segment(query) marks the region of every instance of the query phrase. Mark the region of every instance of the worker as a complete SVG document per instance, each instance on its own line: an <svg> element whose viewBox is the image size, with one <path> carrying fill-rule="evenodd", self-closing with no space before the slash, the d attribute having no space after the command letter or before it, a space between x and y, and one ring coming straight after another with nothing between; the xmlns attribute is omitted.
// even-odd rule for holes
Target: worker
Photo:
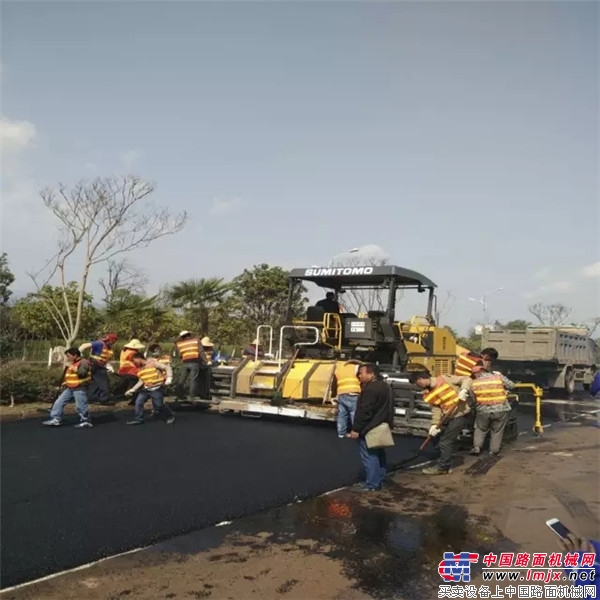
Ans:
<svg viewBox="0 0 600 600"><path fill-rule="evenodd" d="M428 370L411 372L409 379L410 383L422 389L424 393L423 400L432 407L432 423L428 434L432 437L440 435L439 442L440 456L436 465L422 470L422 474L431 475L447 474L450 470L456 446L456 441L461 432L468 424L466 415L471 411L468 402L472 381L470 377L462 377L441 375L434 378ZM442 420L445 424L442 430Z"/></svg>
<svg viewBox="0 0 600 600"><path fill-rule="evenodd" d="M90 402L97 401L102 404L115 404L109 400L110 394L108 372L113 373L114 369L110 363L114 354L113 347L119 337L114 333L108 333L102 338L89 343L82 344L78 349L82 353L89 349L89 356L92 368L92 379L88 393Z"/></svg>
<svg viewBox="0 0 600 600"><path fill-rule="evenodd" d="M201 339L200 341L205 361L200 367L199 388L199 397L204 400L210 400L211 396L211 368L216 360L216 354L214 350L214 344L210 339L210 337L206 336Z"/></svg>
<svg viewBox="0 0 600 600"><path fill-rule="evenodd" d="M200 338L192 335L189 331L182 331L178 339L175 343L177 353L182 361L182 368L177 387L177 395L180 399L184 397L184 388L188 375L190 379L189 384L189 395L190 399L197 398L199 394L200 382L200 373L201 367L207 365L208 359L203 351Z"/></svg>
<svg viewBox="0 0 600 600"><path fill-rule="evenodd" d="M385 448L369 449L364 436L370 431L383 423L387 423L392 429L394 413L391 388L381 377L379 367L374 364L364 364L359 367L358 375L362 385L352 429L348 437L358 441L360 455L366 475L362 490L367 491L375 491L380 490L387 473L387 460Z"/></svg>
<svg viewBox="0 0 600 600"><path fill-rule="evenodd" d="M472 392L476 401L476 414L474 427L473 444L470 454L479 456L486 437L490 431L490 443L489 452L490 456L497 456L500 451L505 427L512 407L508 401L506 390L514 388L515 384L500 373L488 371L482 362L472 368Z"/></svg>
<svg viewBox="0 0 600 600"><path fill-rule="evenodd" d="M121 380L115 389L115 397L124 396L126 391L135 385L138 381L137 372L137 368L131 359L133 355L145 348L145 345L141 343L139 339L134 338L123 347L120 353L119 362L119 367L117 375ZM133 400L128 404L133 405Z"/></svg>
<svg viewBox="0 0 600 600"><path fill-rule="evenodd" d="M461 377L469 377L471 374L471 369L476 365L478 361L482 360L482 356L476 353L472 352L467 352L469 353L462 354L457 357L455 367L454 376Z"/></svg>
<svg viewBox="0 0 600 600"><path fill-rule="evenodd" d="M595 365L591 367L591 371L595 371L595 374L590 385L589 389L590 393L594 399L600 400L600 369L599 371Z"/></svg>
<svg viewBox="0 0 600 600"><path fill-rule="evenodd" d="M341 312L339 304L336 299L335 293L331 292L327 292L325 298L317 302L315 306L323 308L325 313L335 313L339 314Z"/></svg>
<svg viewBox="0 0 600 600"><path fill-rule="evenodd" d="M158 344L153 344L149 346L146 355L147 358L152 358L165 365L172 365L172 357L168 354L164 354L160 345Z"/></svg>
<svg viewBox="0 0 600 600"><path fill-rule="evenodd" d="M88 428L93 427L90 418L88 400L88 387L92 378L90 361L83 359L79 348L68 348L65 353L67 364L63 374L62 385L64 389L52 406L49 420L42 422L46 426L61 426L65 405L71 401L75 400L76 408L80 420L75 428Z"/></svg>
<svg viewBox="0 0 600 600"><path fill-rule="evenodd" d="M249 345L244 348L243 352L243 356L248 356L252 358L252 359L256 358L261 359L265 356L263 349L259 342L259 338L255 338Z"/></svg>
<svg viewBox="0 0 600 600"><path fill-rule="evenodd" d="M151 397L154 413L166 415L166 424L172 424L175 420L174 414L168 405L164 401L164 396L165 386L171 385L172 379L172 369L169 365L165 365L153 358L147 358L142 354L138 352L131 358L138 369L138 373L139 381L135 386L126 392L127 395L133 395L137 393L135 400L135 408L134 419L126 423L129 425L136 425L143 424L144 404Z"/></svg>
<svg viewBox="0 0 600 600"><path fill-rule="evenodd" d="M333 401L337 399L337 430L338 438L346 438L351 428L354 421L358 399L361 392L361 386L358 377L358 371L363 362L356 360L349 360L341 364L339 362L335 368L331 391Z"/></svg>

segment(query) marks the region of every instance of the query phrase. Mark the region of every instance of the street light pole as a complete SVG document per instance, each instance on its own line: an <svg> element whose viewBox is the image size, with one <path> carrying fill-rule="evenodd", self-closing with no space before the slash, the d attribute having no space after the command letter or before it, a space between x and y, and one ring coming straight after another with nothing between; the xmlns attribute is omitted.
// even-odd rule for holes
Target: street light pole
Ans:
<svg viewBox="0 0 600 600"><path fill-rule="evenodd" d="M484 332L488 325L488 308L487 297L491 294L499 292L503 290L503 287L499 287L498 289L486 291L479 299L471 297L468 300L478 303L482 305L483 314L482 333L482 343Z"/></svg>
<svg viewBox="0 0 600 600"><path fill-rule="evenodd" d="M329 261L328 266L329 267L333 266L334 263L336 258L342 255L347 254L352 254L357 252L361 249L359 248L351 248L351 249L344 251L340 252L333 256L333 258Z"/></svg>

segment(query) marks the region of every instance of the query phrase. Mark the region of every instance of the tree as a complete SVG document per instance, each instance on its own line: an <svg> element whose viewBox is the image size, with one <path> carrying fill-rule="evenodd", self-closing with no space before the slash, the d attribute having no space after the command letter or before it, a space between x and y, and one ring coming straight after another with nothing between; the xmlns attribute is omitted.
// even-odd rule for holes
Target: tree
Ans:
<svg viewBox="0 0 600 600"><path fill-rule="evenodd" d="M475 329L471 329L467 337L457 337L456 340L457 344L464 347L473 352L479 352L482 348L481 344L482 340L481 335L476 332Z"/></svg>
<svg viewBox="0 0 600 600"><path fill-rule="evenodd" d="M62 304L66 295L70 312L75 313L81 296L77 282L68 282L65 287L45 285L38 292L29 294L15 303L12 309L12 313L20 328L28 332L29 336L40 339L65 339L65 333L68 327L68 313ZM100 321L100 314L92 303L93 297L87 293L83 295L78 332L80 331L83 337L92 337ZM71 345L75 340L71 340Z"/></svg>
<svg viewBox="0 0 600 600"><path fill-rule="evenodd" d="M99 178L89 183L81 181L71 188L61 184L54 188L47 188L41 191L42 202L60 222L58 251L38 273L29 274L39 291L56 279L58 288L62 291L62 298L47 304L47 309L55 322L60 324L59 330L68 347L78 336L81 326L87 286L91 269L96 265L110 261L127 252L147 247L153 240L182 231L187 219L185 212L172 216L168 210L154 208L148 201L155 186L133 175L117 178ZM78 296L75 306L71 303L68 293L67 273L72 265L82 264L77 284Z"/></svg>
<svg viewBox="0 0 600 600"><path fill-rule="evenodd" d="M531 326L531 322L521 319L515 319L517 320L512 320L505 323L501 323L500 321L496 320L494 324L494 329L503 331L508 330L524 330Z"/></svg>
<svg viewBox="0 0 600 600"><path fill-rule="evenodd" d="M178 283L167 289L166 295L175 308L183 308L189 321L193 324L193 328L199 330L204 336L209 334L211 311L222 302L232 287L232 283L227 283L221 278L204 278L186 280Z"/></svg>
<svg viewBox="0 0 600 600"><path fill-rule="evenodd" d="M98 281L104 292L104 300L105 304L109 304L114 294L119 290L125 289L134 294L143 294L148 281L147 277L142 270L134 266L125 258L118 260L109 260L107 266L107 276L106 280L102 278Z"/></svg>
<svg viewBox="0 0 600 600"><path fill-rule="evenodd" d="M346 311L357 314L371 310L386 311L384 294L384 290L378 289L356 289L354 290L347 290L340 302ZM332 266L341 267L372 266L379 267L389 264L389 257L377 246L364 246L355 252L342 254L339 260L333 262ZM402 297L402 292L397 292L396 301L399 301Z"/></svg>
<svg viewBox="0 0 600 600"><path fill-rule="evenodd" d="M230 346L234 348L238 348L246 346L250 340L254 339L256 328L242 314L240 308L242 303L233 295L227 298L213 309L211 316L211 335L213 340L218 344L219 348Z"/></svg>
<svg viewBox="0 0 600 600"><path fill-rule="evenodd" d="M0 306L6 306L12 293L10 287L15 279L14 275L10 270L8 264L7 254L3 253L0 257Z"/></svg>
<svg viewBox="0 0 600 600"><path fill-rule="evenodd" d="M154 342L172 338L174 339L179 331L186 326L184 321L171 310L157 304L157 297L148 298L125 289L118 289L113 292L109 302L104 312L105 329L117 332L120 336Z"/></svg>
<svg viewBox="0 0 600 600"><path fill-rule="evenodd" d="M572 309L560 303L554 304L549 304L538 303L528 306L529 312L538 319L540 325L552 327L562 325L567 318L571 314Z"/></svg>
<svg viewBox="0 0 600 600"><path fill-rule="evenodd" d="M246 269L233 280L234 287L235 309L240 318L246 322L253 333L259 325L271 325L276 335L279 328L286 322L289 284L287 271L277 266L271 266L264 264L256 265L250 270ZM291 303L291 309L289 317L293 319L302 317L305 313L307 300L306 296L307 290L303 284L295 287Z"/></svg>

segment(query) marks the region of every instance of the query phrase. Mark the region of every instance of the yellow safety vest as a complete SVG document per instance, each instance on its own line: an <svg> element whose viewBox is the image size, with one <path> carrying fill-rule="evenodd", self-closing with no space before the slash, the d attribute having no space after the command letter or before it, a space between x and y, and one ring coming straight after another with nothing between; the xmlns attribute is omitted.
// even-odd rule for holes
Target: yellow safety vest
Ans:
<svg viewBox="0 0 600 600"><path fill-rule="evenodd" d="M73 389L86 385L91 382L91 373L88 369L88 375L84 378L80 378L77 372L78 369L81 364L82 360L81 359L69 365L66 369L63 382L68 388Z"/></svg>
<svg viewBox="0 0 600 600"><path fill-rule="evenodd" d="M182 340L176 341L176 346L180 354L182 361L187 362L185 361L196 360L200 357L199 350L199 338L195 337L197 338L193 338Z"/></svg>
<svg viewBox="0 0 600 600"><path fill-rule="evenodd" d="M447 412L460 402L459 396L455 389L440 376L438 376L436 380L436 385L428 394L423 397L423 401L429 404L437 406L445 413Z"/></svg>
<svg viewBox="0 0 600 600"><path fill-rule="evenodd" d="M156 359L157 361L158 362L165 365L170 365L171 363L171 356L169 355L163 355Z"/></svg>
<svg viewBox="0 0 600 600"><path fill-rule="evenodd" d="M158 369L153 365L147 365L142 367L138 373L138 378L144 383L144 387L149 388L158 387L164 385L166 378L166 374Z"/></svg>
<svg viewBox="0 0 600 600"><path fill-rule="evenodd" d="M344 365L336 367L335 374L337 381L337 395L346 394L360 394L361 390L360 383L356 375L356 370L357 366L353 364Z"/></svg>
<svg viewBox="0 0 600 600"><path fill-rule="evenodd" d="M473 368L481 359L473 357L473 355L468 354L464 354L457 357L454 375L457 376L470 376Z"/></svg>
<svg viewBox="0 0 600 600"><path fill-rule="evenodd" d="M474 380L472 384L472 390L478 403L486 406L502 404L507 400L507 393L502 380L500 376L495 375L488 377L481 377Z"/></svg>
<svg viewBox="0 0 600 600"><path fill-rule="evenodd" d="M100 355L91 354L90 357L92 359L99 365L104 366L112 359L114 353L112 349L107 346L104 342L102 342L103 346L102 350Z"/></svg>

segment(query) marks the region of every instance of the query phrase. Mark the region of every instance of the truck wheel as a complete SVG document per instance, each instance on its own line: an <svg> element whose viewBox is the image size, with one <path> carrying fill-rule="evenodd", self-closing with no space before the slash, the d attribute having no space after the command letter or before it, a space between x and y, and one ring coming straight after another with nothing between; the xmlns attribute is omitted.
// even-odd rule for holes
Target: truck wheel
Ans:
<svg viewBox="0 0 600 600"><path fill-rule="evenodd" d="M565 383L564 387L565 391L568 395L572 395L575 390L575 375L573 370L569 369L565 375Z"/></svg>

